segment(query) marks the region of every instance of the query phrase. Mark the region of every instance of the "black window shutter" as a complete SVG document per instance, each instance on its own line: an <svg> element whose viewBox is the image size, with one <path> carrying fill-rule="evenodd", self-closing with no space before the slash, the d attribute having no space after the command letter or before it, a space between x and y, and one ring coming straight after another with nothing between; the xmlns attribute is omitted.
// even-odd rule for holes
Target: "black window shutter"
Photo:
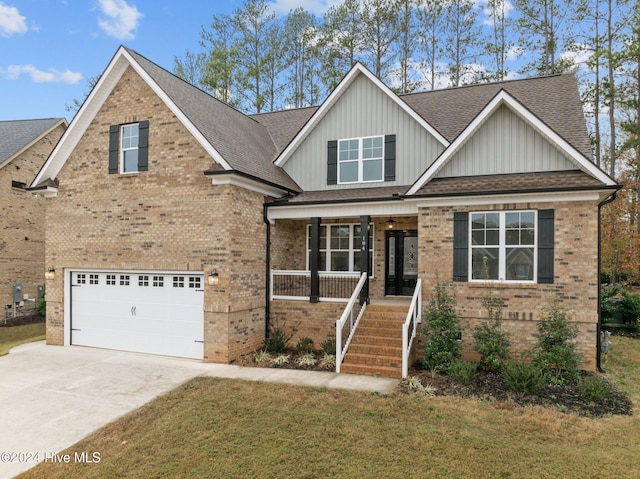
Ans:
<svg viewBox="0 0 640 479"><path fill-rule="evenodd" d="M396 177L396 135L386 135L384 141L385 141L384 158L384 181L395 181Z"/></svg>
<svg viewBox="0 0 640 479"><path fill-rule="evenodd" d="M468 216L468 212L454 212L454 219L453 244L453 281L468 282L468 251L469 245Z"/></svg>
<svg viewBox="0 0 640 479"><path fill-rule="evenodd" d="M149 120L140 121L138 126L139 132L138 155L138 171L148 171L148 138Z"/></svg>
<svg viewBox="0 0 640 479"><path fill-rule="evenodd" d="M554 209L548 210L538 210L538 264L537 279L538 283L550 284L554 282Z"/></svg>
<svg viewBox="0 0 640 479"><path fill-rule="evenodd" d="M338 151L338 144L337 140L332 140L328 142L328 150L327 173L327 184L332 185L337 184L337 173Z"/></svg>
<svg viewBox="0 0 640 479"><path fill-rule="evenodd" d="M118 172L119 141L119 137L120 125L111 125L109 128L109 174L117 174Z"/></svg>

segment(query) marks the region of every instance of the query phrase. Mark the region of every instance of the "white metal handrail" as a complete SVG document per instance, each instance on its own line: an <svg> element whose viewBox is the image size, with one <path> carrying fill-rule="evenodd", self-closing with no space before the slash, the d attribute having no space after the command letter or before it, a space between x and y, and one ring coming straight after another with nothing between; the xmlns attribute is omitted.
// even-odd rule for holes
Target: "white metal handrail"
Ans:
<svg viewBox="0 0 640 479"><path fill-rule="evenodd" d="M366 307L366 303L361 307L356 316L354 322L354 308L358 302L360 294L367 280L367 274L363 272L355 289L340 319L336 323L336 372L339 373L341 364L347 351L361 317L364 312ZM344 346L342 344L344 327L348 324L349 328L348 334Z"/></svg>
<svg viewBox="0 0 640 479"><path fill-rule="evenodd" d="M406 379L408 374L409 360L412 344L416 336L417 324L421 322L422 306L421 284L422 280L418 279L411 302L407 317L403 326L403 335L402 352L403 356L402 367L402 378Z"/></svg>

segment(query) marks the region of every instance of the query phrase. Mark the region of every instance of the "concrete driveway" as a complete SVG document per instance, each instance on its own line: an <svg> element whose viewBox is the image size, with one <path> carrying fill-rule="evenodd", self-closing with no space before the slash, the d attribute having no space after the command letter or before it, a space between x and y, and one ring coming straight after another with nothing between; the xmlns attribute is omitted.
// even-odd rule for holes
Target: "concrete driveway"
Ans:
<svg viewBox="0 0 640 479"><path fill-rule="evenodd" d="M0 358L0 479L12 477L32 467L38 462L67 448L97 429L196 376L208 376L358 390L389 392L397 385L398 380L322 372L251 368L205 363L199 361L91 348L47 346L42 341L19 346L11 350L10 354Z"/></svg>

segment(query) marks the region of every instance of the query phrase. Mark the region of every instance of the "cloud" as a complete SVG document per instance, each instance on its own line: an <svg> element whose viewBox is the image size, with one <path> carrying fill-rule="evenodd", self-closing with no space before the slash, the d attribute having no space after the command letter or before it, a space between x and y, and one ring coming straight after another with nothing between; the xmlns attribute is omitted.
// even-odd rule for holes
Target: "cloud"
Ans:
<svg viewBox="0 0 640 479"><path fill-rule="evenodd" d="M291 11L303 5L300 4L304 3L303 8L308 12L320 16L327 12L327 10L333 5L341 2L338 0L305 0L305 2L300 2L300 0L276 0L272 3L269 3L269 7L275 12L279 14L287 14Z"/></svg>
<svg viewBox="0 0 640 479"><path fill-rule="evenodd" d="M17 33L24 33L27 32L26 17L20 15L18 9L12 6L7 6L0 2L0 36L8 37Z"/></svg>
<svg viewBox="0 0 640 479"><path fill-rule="evenodd" d="M135 38L133 31L138 27L140 18L144 15L135 7L128 4L123 0L99 0L100 10L104 16L98 20L99 27L108 35L120 40L131 40Z"/></svg>
<svg viewBox="0 0 640 479"><path fill-rule="evenodd" d="M40 70L34 66L28 64L26 65L11 65L5 70L0 68L0 73L4 74L9 79L14 80L19 78L21 74L26 74L30 76L32 81L36 83L58 83L77 84L83 77L81 73L72 72L68 69L62 72L54 69L50 69L47 71Z"/></svg>

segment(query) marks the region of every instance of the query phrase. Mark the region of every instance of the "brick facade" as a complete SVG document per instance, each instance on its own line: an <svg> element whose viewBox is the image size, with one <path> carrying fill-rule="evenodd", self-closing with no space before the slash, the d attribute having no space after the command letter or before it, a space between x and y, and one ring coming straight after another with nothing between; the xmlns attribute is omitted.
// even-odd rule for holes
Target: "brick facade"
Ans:
<svg viewBox="0 0 640 479"><path fill-rule="evenodd" d="M57 197L47 200L47 234L46 265L55 267L57 277L47 283L47 343L64 344L64 319L65 272L72 268L127 270L191 271L208 273L216 268L220 279L218 286L204 285L204 361L228 363L239 355L257 349L264 339L265 271L264 249L266 228L262 216L263 195L232 185L213 186L204 173L213 161L203 148L133 69L128 68L96 115L58 175L60 182ZM109 126L149 119L148 171L124 175L108 173Z"/></svg>
<svg viewBox="0 0 640 479"><path fill-rule="evenodd" d="M66 126L59 124L16 158L0 168L0 230L2 234L0 241L0 304L3 308L13 303L13 283L22 283L22 295L27 294L30 299L17 306L16 315L32 314L36 305L33 299L37 299L38 286L44 285L45 259L45 202L43 197L35 197L25 189L12 187L12 181L29 186L64 132Z"/></svg>

